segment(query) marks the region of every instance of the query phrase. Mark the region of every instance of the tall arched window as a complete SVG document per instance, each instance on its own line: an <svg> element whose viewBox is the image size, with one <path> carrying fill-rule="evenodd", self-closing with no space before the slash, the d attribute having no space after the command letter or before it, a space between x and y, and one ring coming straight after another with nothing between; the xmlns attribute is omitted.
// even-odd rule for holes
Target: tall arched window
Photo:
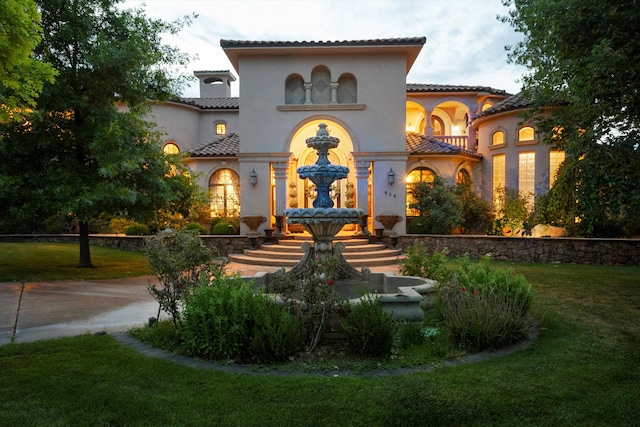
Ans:
<svg viewBox="0 0 640 427"><path fill-rule="evenodd" d="M304 80L299 74L295 74L288 77L285 83L285 104L305 104L305 95Z"/></svg>
<svg viewBox="0 0 640 427"><path fill-rule="evenodd" d="M337 100L338 103L357 103L357 82L354 76L350 74L344 74L338 79Z"/></svg>
<svg viewBox="0 0 640 427"><path fill-rule="evenodd" d="M218 169L211 177L209 183L210 205L210 217L235 217L239 215L240 211L240 202L239 193L240 191L239 178L236 172L230 169Z"/></svg>
<svg viewBox="0 0 640 427"><path fill-rule="evenodd" d="M323 66L318 66L313 70L311 78L312 87L311 94L311 99L313 104L329 104L331 101L331 76L329 70Z"/></svg>
<svg viewBox="0 0 640 427"><path fill-rule="evenodd" d="M434 181L436 176L435 172L428 168L424 167L420 167L411 171L407 176L405 181L406 185L407 202L406 213L407 216L419 216L420 214L419 210L409 208L409 205L416 201L413 195L413 189L418 182L425 182L430 183Z"/></svg>

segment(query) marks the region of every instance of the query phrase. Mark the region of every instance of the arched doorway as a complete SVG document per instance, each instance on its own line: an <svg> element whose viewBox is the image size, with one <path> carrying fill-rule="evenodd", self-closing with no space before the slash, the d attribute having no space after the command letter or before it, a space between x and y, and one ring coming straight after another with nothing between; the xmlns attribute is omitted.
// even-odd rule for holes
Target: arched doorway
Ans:
<svg viewBox="0 0 640 427"><path fill-rule="evenodd" d="M338 147L329 151L329 161L333 164L347 166L350 170L348 178L334 182L331 194L335 207L348 207L355 202L355 195L353 190L355 182L354 166L350 156L355 147L346 129L340 124L330 119L321 118L312 120L302 125L294 134L290 142L289 151L293 154L293 159L290 163L290 168L288 178L288 207L311 207L315 196L315 189L312 181L300 179L296 171L298 167L313 164L317 159L317 153L312 149L306 146L306 139L316 135L319 123L326 123L331 136L339 138L340 142Z"/></svg>

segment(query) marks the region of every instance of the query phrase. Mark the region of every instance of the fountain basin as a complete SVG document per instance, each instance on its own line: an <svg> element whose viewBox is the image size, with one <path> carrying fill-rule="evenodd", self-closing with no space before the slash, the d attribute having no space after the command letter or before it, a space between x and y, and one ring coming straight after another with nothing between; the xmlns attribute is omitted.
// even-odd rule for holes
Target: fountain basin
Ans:
<svg viewBox="0 0 640 427"><path fill-rule="evenodd" d="M399 276L392 273L372 273L365 267L363 271L364 280L357 279L353 280L347 279L337 280L334 284L339 295L353 304L359 304L366 293L376 296L381 302L384 310L399 320L412 321L422 321L424 317L424 310L431 308L434 303L437 282L426 278L407 276ZM272 273L264 272L257 273L253 276L242 276L245 281L253 281L255 290L261 287L268 288L274 279L284 273L284 268Z"/></svg>

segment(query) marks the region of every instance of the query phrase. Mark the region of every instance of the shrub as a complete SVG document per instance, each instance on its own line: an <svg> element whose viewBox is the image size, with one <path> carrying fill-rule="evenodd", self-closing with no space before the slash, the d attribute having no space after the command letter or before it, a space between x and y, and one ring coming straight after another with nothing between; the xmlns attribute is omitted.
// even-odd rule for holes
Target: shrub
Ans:
<svg viewBox="0 0 640 427"><path fill-rule="evenodd" d="M209 229L210 234L218 235L225 234L239 234L240 224L239 217L216 217L211 219L210 230Z"/></svg>
<svg viewBox="0 0 640 427"><path fill-rule="evenodd" d="M300 350L302 345L301 326L298 318L293 314L289 306L282 307L275 303L265 298L265 304L258 309L253 314L255 319L249 345L249 351L251 355L257 362L264 363L285 361Z"/></svg>
<svg viewBox="0 0 640 427"><path fill-rule="evenodd" d="M352 354L363 357L378 357L390 355L393 345L394 334L396 329L397 323L395 319L383 309L382 304L377 296L369 294L365 294L360 300L360 304L350 304L348 308L348 313L342 322L343 332L345 337L347 348Z"/></svg>
<svg viewBox="0 0 640 427"><path fill-rule="evenodd" d="M427 219L424 226L427 233L442 234L451 234L452 230L461 224L461 220L462 204L456 197L454 188L446 184L443 178L436 176L433 182L417 182L410 188L409 193L413 200L409 205L410 209L418 210L420 217Z"/></svg>
<svg viewBox="0 0 640 427"><path fill-rule="evenodd" d="M135 223L135 221L131 219L123 217L117 217L112 219L109 223L109 230L114 233L119 234L125 234L127 228Z"/></svg>
<svg viewBox="0 0 640 427"><path fill-rule="evenodd" d="M270 291L281 295L292 304L293 311L298 318L301 326L301 332L305 350L309 352L313 351L320 341L328 323L332 311L339 307L341 300L335 288L334 283L337 279L339 274L339 265L337 259L329 258L323 261L317 258L295 274L289 274L281 276L272 283Z"/></svg>
<svg viewBox="0 0 640 427"><path fill-rule="evenodd" d="M206 234L207 231L205 227L198 223L193 222L189 222L184 228L186 230L193 230L197 232L199 234Z"/></svg>
<svg viewBox="0 0 640 427"><path fill-rule="evenodd" d="M435 251L430 254L424 245L416 239L413 244L407 248L406 254L406 258L400 262L400 266L399 270L402 275L407 276L414 276L432 279L440 282L449 280L451 276L451 271L447 266L448 260L446 256L447 250L439 251Z"/></svg>
<svg viewBox="0 0 640 427"><path fill-rule="evenodd" d="M290 308L280 306L261 292L254 292L252 283L246 282L238 274L217 276L210 280L205 276L200 277L201 285L185 297L183 326L181 332L183 347L189 355L214 360L226 361L230 360L249 361L256 361L261 363L282 362L299 351L302 344L300 323L297 317L292 314Z"/></svg>
<svg viewBox="0 0 640 427"><path fill-rule="evenodd" d="M458 346L469 351L480 351L499 347L520 341L528 336L527 314L535 292L522 276L517 274L511 269L494 269L489 266L489 260L486 256L478 263L471 263L467 257L460 260L460 266L455 269L454 280L439 287L444 319L443 324Z"/></svg>
<svg viewBox="0 0 640 427"><path fill-rule="evenodd" d="M148 226L144 224L136 223L134 223L125 228L125 234L131 236L131 235L138 236L143 236L148 235L150 234L150 230Z"/></svg>
<svg viewBox="0 0 640 427"><path fill-rule="evenodd" d="M145 240L147 256L153 274L159 282L160 287L150 283L147 288L158 302L162 310L170 314L176 327L181 324L180 302L187 293L200 286L204 278L218 277L223 275L228 261L220 256L217 248L209 248L205 246L199 236L193 231L181 231L165 230Z"/></svg>
<svg viewBox="0 0 640 427"><path fill-rule="evenodd" d="M404 322L399 325L398 330L396 334L396 338L398 343L398 347L402 349L406 349L412 346L418 346L423 344L425 340L424 328L422 324L414 322Z"/></svg>
<svg viewBox="0 0 640 427"><path fill-rule="evenodd" d="M497 206L494 207L496 219L490 227L489 234L494 234L501 235L503 227L507 227L514 232L519 229L530 228L530 223L532 216L532 212L529 206L529 202L528 198L517 190L509 189L502 187L497 189Z"/></svg>
<svg viewBox="0 0 640 427"><path fill-rule="evenodd" d="M456 196L461 203L462 207L462 219L460 224L461 230L464 234L477 233L485 233L494 216L491 205L473 191L470 184L461 184L456 187L455 192Z"/></svg>

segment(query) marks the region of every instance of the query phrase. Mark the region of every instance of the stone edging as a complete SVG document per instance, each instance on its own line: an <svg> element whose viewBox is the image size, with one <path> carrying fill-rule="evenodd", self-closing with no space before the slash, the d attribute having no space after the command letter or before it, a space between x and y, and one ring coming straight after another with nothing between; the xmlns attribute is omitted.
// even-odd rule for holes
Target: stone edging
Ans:
<svg viewBox="0 0 640 427"><path fill-rule="evenodd" d="M441 364L434 365L380 370L370 370L356 373L348 369L339 369L323 371L288 371L272 367L252 365L224 364L196 359L191 357L176 355L149 345L132 337L125 332L112 335L117 341L142 355L172 362L184 366L197 369L216 371L232 374L261 375L284 377L302 376L319 377L340 377L344 376L367 377L384 377L418 373L424 373L431 372L440 367L452 367L479 362L509 355L529 348L537 341L539 334L538 323L531 317L530 322L530 335L528 340L499 350L471 354L454 360L446 360Z"/></svg>

